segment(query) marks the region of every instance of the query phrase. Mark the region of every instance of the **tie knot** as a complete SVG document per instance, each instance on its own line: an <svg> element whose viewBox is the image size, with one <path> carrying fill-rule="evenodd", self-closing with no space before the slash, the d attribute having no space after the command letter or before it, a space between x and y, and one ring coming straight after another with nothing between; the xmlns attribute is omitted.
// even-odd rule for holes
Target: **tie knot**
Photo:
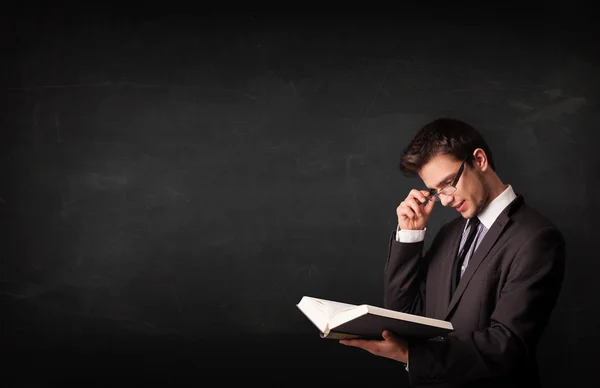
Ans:
<svg viewBox="0 0 600 388"><path fill-rule="evenodd" d="M474 230L473 229L478 227L480 223L480 221L478 217L476 216L469 220L469 224L470 230Z"/></svg>

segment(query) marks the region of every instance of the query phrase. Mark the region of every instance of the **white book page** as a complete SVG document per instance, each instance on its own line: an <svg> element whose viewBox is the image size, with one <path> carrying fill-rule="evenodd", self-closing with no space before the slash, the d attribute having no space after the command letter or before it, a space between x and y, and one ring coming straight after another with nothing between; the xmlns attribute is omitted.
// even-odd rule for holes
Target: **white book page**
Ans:
<svg viewBox="0 0 600 388"><path fill-rule="evenodd" d="M365 306L358 306L353 304L338 302L320 298L304 296L297 305L313 323L314 325L318 327L326 337L329 333L331 328L335 327L346 319L363 314L366 311Z"/></svg>
<svg viewBox="0 0 600 388"><path fill-rule="evenodd" d="M308 297L306 298L309 299L313 302L313 306L321 311L328 320L332 318L336 314L342 311L345 311L356 307L356 305L351 304L332 301L324 299Z"/></svg>

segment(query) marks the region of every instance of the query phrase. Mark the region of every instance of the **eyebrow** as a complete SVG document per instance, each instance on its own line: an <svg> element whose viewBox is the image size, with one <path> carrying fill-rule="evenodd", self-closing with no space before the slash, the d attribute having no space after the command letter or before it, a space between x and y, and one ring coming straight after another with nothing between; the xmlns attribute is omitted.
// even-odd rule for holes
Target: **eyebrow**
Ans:
<svg viewBox="0 0 600 388"><path fill-rule="evenodd" d="M450 173L452 174L448 174L444 179L440 180L438 184L434 187L438 187L440 186L444 183L450 180L457 174L454 173Z"/></svg>

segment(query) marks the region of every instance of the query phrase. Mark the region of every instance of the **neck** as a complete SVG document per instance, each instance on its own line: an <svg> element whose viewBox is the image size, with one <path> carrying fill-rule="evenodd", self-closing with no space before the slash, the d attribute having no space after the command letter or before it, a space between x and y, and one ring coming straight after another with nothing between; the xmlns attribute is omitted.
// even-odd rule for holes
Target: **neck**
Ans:
<svg viewBox="0 0 600 388"><path fill-rule="evenodd" d="M488 198L487 202L488 204L500 195L508 186L502 182L498 176L494 173L492 174L486 179L488 187L489 192L488 193Z"/></svg>

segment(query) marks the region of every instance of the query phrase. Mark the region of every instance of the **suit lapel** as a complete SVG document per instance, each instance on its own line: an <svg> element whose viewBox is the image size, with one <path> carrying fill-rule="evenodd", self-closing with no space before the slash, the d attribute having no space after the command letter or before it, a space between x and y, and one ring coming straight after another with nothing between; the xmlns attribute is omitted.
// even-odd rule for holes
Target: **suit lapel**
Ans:
<svg viewBox="0 0 600 388"><path fill-rule="evenodd" d="M523 202L522 196L518 195L516 199L500 214L487 233L470 259L465 272L449 302L447 311L445 315L442 319L447 319L457 304L471 279L484 259L498 239L510 221L510 216ZM447 274L446 278L448 283L446 287L450 290L452 275L452 264L456 259L457 249L455 249L457 245L453 245L453 249L451 251L454 256L447 260L446 268ZM455 238L460 241L460 235Z"/></svg>

